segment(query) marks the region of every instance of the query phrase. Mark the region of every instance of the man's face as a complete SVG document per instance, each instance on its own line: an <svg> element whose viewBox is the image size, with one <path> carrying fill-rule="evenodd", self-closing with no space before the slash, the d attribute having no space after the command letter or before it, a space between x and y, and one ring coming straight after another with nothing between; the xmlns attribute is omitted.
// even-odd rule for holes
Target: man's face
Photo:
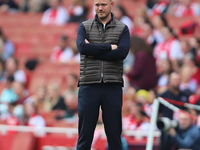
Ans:
<svg viewBox="0 0 200 150"><path fill-rule="evenodd" d="M94 0L95 10L95 11L97 15L100 20L105 20L109 15L111 11L112 6L113 8L114 2L113 0L112 1L110 0Z"/></svg>
<svg viewBox="0 0 200 150"><path fill-rule="evenodd" d="M59 5L59 1L57 0L50 0L49 3L50 6L54 9L58 7Z"/></svg>
<svg viewBox="0 0 200 150"><path fill-rule="evenodd" d="M179 121L178 119L180 127L184 130L188 128L192 123L192 119L186 114L184 113L180 113L179 117Z"/></svg>
<svg viewBox="0 0 200 150"><path fill-rule="evenodd" d="M180 75L176 73L172 73L170 77L170 81L168 82L170 82L170 86L174 88L175 89L179 89L180 81Z"/></svg>
<svg viewBox="0 0 200 150"><path fill-rule="evenodd" d="M169 30L168 28L164 27L163 27L161 31L166 42L168 40L172 37L172 35Z"/></svg>
<svg viewBox="0 0 200 150"><path fill-rule="evenodd" d="M59 45L63 51L67 46L67 41L60 39L59 41Z"/></svg>

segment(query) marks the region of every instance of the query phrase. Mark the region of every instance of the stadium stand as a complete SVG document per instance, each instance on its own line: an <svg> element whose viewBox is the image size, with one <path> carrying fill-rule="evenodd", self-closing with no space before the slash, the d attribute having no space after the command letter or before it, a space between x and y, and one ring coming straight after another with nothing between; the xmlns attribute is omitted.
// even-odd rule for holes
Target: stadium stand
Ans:
<svg viewBox="0 0 200 150"><path fill-rule="evenodd" d="M26 87L31 96L39 86L46 86L45 87L51 83L56 83L60 86L61 95L68 88L66 83L68 82L66 77L70 74L79 75L79 64L77 63L70 64L52 63L49 59L53 49L57 44L60 35L66 35L70 41L75 41L79 23L68 23L63 26L55 26L49 25L45 26L41 25L42 13L29 13L19 11L14 13L0 13L0 27L7 38L13 42L15 49L14 57L16 57L19 62L19 68L25 71L27 78L27 82ZM65 148L74 148L76 144L77 134L66 135L66 133L54 132L47 133L42 136L38 136L30 132L24 133L17 130L11 131L4 131L0 128L0 150L18 150L16 149L25 150L42 150L49 147L53 149L59 146L63 146ZM189 50L200 58L200 43L198 40L200 37L200 16L191 16L177 17L172 14L165 13L164 16L168 24L177 34L179 40L185 40L191 45L189 46L197 51ZM39 111L41 116L45 119L47 127L59 128L64 127L64 128L68 127L77 128L77 123L72 122L74 118L69 120L58 118L58 114L62 115L63 111L54 111L47 113L43 111ZM138 17L137 8L146 8L147 0L121 0L120 2L135 25L134 19ZM130 113L130 107L135 107L138 109L143 109L142 104L137 104L136 92L140 88L132 86L132 90L124 91L124 111ZM146 145L147 139L146 137L138 138L134 136L124 134L124 136L129 146L129 149L144 150ZM106 137L99 137L93 146L93 149L100 150L106 150ZM186 34L181 33L182 28L189 22L197 24L192 29L192 33ZM93 11L93 0L87 0L87 4L89 11L88 18L91 18ZM34 70L30 70L24 65L31 60L37 61ZM139 128L142 122L137 123L136 119L132 116L127 116L132 119L130 123L131 123ZM154 137L154 150L157 150L159 146L159 142L158 137ZM68 0L63 0L64 7L69 8L72 2ZM145 103L148 103L147 110L151 115L152 109L152 103L145 101ZM0 82L0 93L6 88L5 82ZM0 125L5 124L4 115L0 115ZM197 90L195 93L199 99L200 96L200 86L199 84ZM156 88L156 93L161 94L165 90ZM8 108L7 112L14 112L14 106ZM196 45L191 39L192 36L198 39ZM139 28L137 32L134 31L130 33L140 33L136 36L139 36L142 31ZM180 72L184 60L180 60L180 66L179 70ZM196 112L195 116L199 116L199 112ZM148 17L149 21L151 22L152 17ZM181 83L185 86L190 84ZM194 0L199 3L200 3L200 0ZM145 120L150 120L148 116ZM199 105L199 101L195 104ZM158 70L157 74L159 74Z"/></svg>

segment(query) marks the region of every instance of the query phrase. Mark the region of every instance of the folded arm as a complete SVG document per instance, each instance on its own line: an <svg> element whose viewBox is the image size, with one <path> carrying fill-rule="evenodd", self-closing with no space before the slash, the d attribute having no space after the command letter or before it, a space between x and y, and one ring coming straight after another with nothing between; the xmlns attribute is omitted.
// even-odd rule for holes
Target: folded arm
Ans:
<svg viewBox="0 0 200 150"><path fill-rule="evenodd" d="M111 44L93 44L85 41L86 38L87 40L87 37L84 25L81 23L78 30L77 38L76 42L78 50L82 55L95 56L103 53L108 52L112 50Z"/></svg>
<svg viewBox="0 0 200 150"><path fill-rule="evenodd" d="M122 35L120 39L119 43L116 49L113 50L102 54L96 55L95 58L102 60L113 61L117 60L121 60L125 59L128 54L130 47L130 35L129 30L127 26L125 26L124 31L123 29Z"/></svg>

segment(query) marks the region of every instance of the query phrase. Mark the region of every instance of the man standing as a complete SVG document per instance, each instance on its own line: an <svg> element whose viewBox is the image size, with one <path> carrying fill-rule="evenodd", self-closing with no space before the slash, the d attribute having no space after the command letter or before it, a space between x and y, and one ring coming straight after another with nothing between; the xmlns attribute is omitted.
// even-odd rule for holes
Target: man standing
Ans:
<svg viewBox="0 0 200 150"><path fill-rule="evenodd" d="M94 132L98 118L99 114L99 108L101 105L102 112L102 116L104 124L105 131L107 136L109 148L111 150L122 150L121 143L122 122L121 113L122 102L123 70L123 59L125 59L128 53L130 46L130 36L129 31L127 26L120 21L116 20L111 10L114 4L114 0L94 0L96 14L94 18L86 21L82 23L79 27L77 37L77 47L81 55L80 70L78 105L79 125L79 136L77 146L77 150L90 150Z"/></svg>

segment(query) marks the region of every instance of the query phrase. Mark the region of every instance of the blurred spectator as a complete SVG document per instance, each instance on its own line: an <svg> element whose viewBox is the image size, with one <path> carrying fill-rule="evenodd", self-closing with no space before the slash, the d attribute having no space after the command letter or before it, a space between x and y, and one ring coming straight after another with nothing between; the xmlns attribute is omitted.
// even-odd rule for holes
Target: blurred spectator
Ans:
<svg viewBox="0 0 200 150"><path fill-rule="evenodd" d="M41 86L37 87L37 88L34 94L28 97L25 101L25 103L30 102L34 103L37 108L37 109L40 114L40 110L41 112L44 106L42 105L44 105L44 101L46 96L46 87L44 86Z"/></svg>
<svg viewBox="0 0 200 150"><path fill-rule="evenodd" d="M24 125L24 118L25 116L24 105L18 105L13 108L11 104L10 107L11 105L11 111L12 115L18 119L19 120L21 125Z"/></svg>
<svg viewBox="0 0 200 150"><path fill-rule="evenodd" d="M7 124L5 125L16 125L14 126L18 125L22 125L24 123L22 122L21 121L21 120L15 116L13 112L14 112L14 109L9 109L10 111L10 116L7 118L5 123ZM10 105L9 107L11 107ZM17 107L16 106L16 108L17 108ZM15 110L16 110L16 109L15 108ZM14 131L13 130L13 132L14 132Z"/></svg>
<svg viewBox="0 0 200 150"><path fill-rule="evenodd" d="M7 38L6 37L3 33L2 29L0 27L0 42L1 40L0 45L0 56L5 62L9 57L13 56L15 49L15 48L12 42ZM2 50L1 47L2 43L3 45Z"/></svg>
<svg viewBox="0 0 200 150"><path fill-rule="evenodd" d="M172 7L173 8L169 9L168 13L172 14L178 17L187 16L196 16L200 15L200 5L192 0L179 0L177 4L176 2Z"/></svg>
<svg viewBox="0 0 200 150"><path fill-rule="evenodd" d="M158 81L158 86L157 84L158 88L157 89L158 93L163 93L166 89L167 91L167 85L168 87L170 73L172 72L172 68L171 61L168 59L164 59L166 60L161 60L161 64L158 69L157 72L159 76Z"/></svg>
<svg viewBox="0 0 200 150"><path fill-rule="evenodd" d="M78 22L80 23L86 20L87 18L88 12L88 8L85 1L81 0L73 0L69 8L70 19L69 22Z"/></svg>
<svg viewBox="0 0 200 150"><path fill-rule="evenodd" d="M160 43L157 44L154 50L154 55L156 59L157 65L159 67L161 60L166 59L170 59L171 62L172 60L172 67L175 71L179 69L178 62L179 59L180 61L183 57L183 53L181 49L181 45L179 41L174 34L172 29L168 27L163 27L162 29L162 33L164 37L164 41Z"/></svg>
<svg viewBox="0 0 200 150"><path fill-rule="evenodd" d="M144 23L142 27L141 26L142 31L141 38L142 38L148 43L146 44L150 45L153 49L157 43L157 42L153 35L153 26L149 23Z"/></svg>
<svg viewBox="0 0 200 150"><path fill-rule="evenodd" d="M67 62L69 63L80 63L80 54L78 50L76 45L76 41L74 39L71 43L71 47L73 51L73 56L70 60L70 61Z"/></svg>
<svg viewBox="0 0 200 150"><path fill-rule="evenodd" d="M134 130L145 131L149 131L150 127L149 119L148 118L145 112L141 110L138 110L137 106L136 104L132 105L135 107L131 107L131 111L129 116L123 119L123 129L126 130Z"/></svg>
<svg viewBox="0 0 200 150"><path fill-rule="evenodd" d="M47 0L21 0L19 4L20 10L24 11L25 12L42 12L44 11L47 4Z"/></svg>
<svg viewBox="0 0 200 150"><path fill-rule="evenodd" d="M6 77L5 68L5 64L3 60L1 58L0 60L0 81L1 83L5 83L6 81Z"/></svg>
<svg viewBox="0 0 200 150"><path fill-rule="evenodd" d="M200 40L197 38L193 37L192 36L189 40L190 47L192 48L191 52L195 55L195 58L199 66L200 66Z"/></svg>
<svg viewBox="0 0 200 150"><path fill-rule="evenodd" d="M1 0L0 3L0 13L6 13L4 12L14 11L18 10L18 6L15 2L14 0Z"/></svg>
<svg viewBox="0 0 200 150"><path fill-rule="evenodd" d="M136 9L136 14L134 20L134 27L130 33L132 35L136 35L140 36L142 32L141 28L144 23L149 23L149 19L145 9L141 8L137 8L139 9Z"/></svg>
<svg viewBox="0 0 200 150"><path fill-rule="evenodd" d="M143 107L144 112L146 113L148 117L152 117L151 116L153 112L153 103L154 101L157 97L157 93L155 89L150 89L148 92L149 97L147 103L145 103L145 105Z"/></svg>
<svg viewBox="0 0 200 150"><path fill-rule="evenodd" d="M200 68L197 66L195 58L193 54L189 53L187 53L184 58L183 63L184 66L187 66L191 68L192 76L192 78L196 80L200 86Z"/></svg>
<svg viewBox="0 0 200 150"><path fill-rule="evenodd" d="M186 95L184 92L180 91L179 87L180 85L181 79L180 74L176 72L172 72L170 75L169 81L168 90L161 94L160 97L166 98L177 101L186 103L187 101L188 103L188 99L189 95ZM159 112L162 117L167 117L171 119L173 118L173 111L170 109L161 104L160 103ZM181 109L184 109L184 107L177 106Z"/></svg>
<svg viewBox="0 0 200 150"><path fill-rule="evenodd" d="M54 109L60 109L62 110L66 107L63 105L58 105L56 104L60 101L64 101L63 97L61 96L60 95L60 90L58 84L54 83L50 83L47 87L47 94L43 105L43 109L45 112L49 112L53 110Z"/></svg>
<svg viewBox="0 0 200 150"><path fill-rule="evenodd" d="M25 115L26 123L28 126L37 127L45 127L45 122L44 118L37 113L37 108L34 103L26 102L24 108L25 106Z"/></svg>
<svg viewBox="0 0 200 150"><path fill-rule="evenodd" d="M200 98L200 86L198 86L198 87L195 94L199 96Z"/></svg>
<svg viewBox="0 0 200 150"><path fill-rule="evenodd" d="M49 0L49 2L50 8L44 12L41 22L44 25L64 25L69 21L69 17L70 17L68 12L61 4L62 0Z"/></svg>
<svg viewBox="0 0 200 150"><path fill-rule="evenodd" d="M152 9L154 5L159 1L157 0L147 0L146 3L147 8Z"/></svg>
<svg viewBox="0 0 200 150"><path fill-rule="evenodd" d="M168 6L170 2L170 0L161 0L157 1L157 3L154 2L156 1L148 0L147 5L148 6L152 7L152 8L147 7L149 8L148 13L150 16L157 15L159 15L167 11ZM153 4L153 7L152 6Z"/></svg>
<svg viewBox="0 0 200 150"><path fill-rule="evenodd" d="M74 56L73 51L69 46L69 44L68 37L64 36L61 36L59 40L59 42L58 46L55 47L52 54L51 53L50 59L52 62L65 63L69 61Z"/></svg>
<svg viewBox="0 0 200 150"><path fill-rule="evenodd" d="M12 84L14 80L15 79L11 76L8 76L7 79L6 86L1 93L0 98L0 119L1 121L5 121L9 118L11 117L11 105L14 105L17 100L18 97L17 96L14 92L12 88Z"/></svg>
<svg viewBox="0 0 200 150"><path fill-rule="evenodd" d="M131 104L136 102L136 92L137 92L135 88L131 87L129 87L125 95L124 94L124 99L122 100L124 100L122 109L122 113L123 117L124 117L128 116L130 112L130 107L133 105Z"/></svg>
<svg viewBox="0 0 200 150"><path fill-rule="evenodd" d="M14 77L12 76L8 76L7 79L6 84L6 88L1 92L0 103L7 103L5 104L15 103L17 101L18 97L14 92L12 88L12 84L14 81Z"/></svg>
<svg viewBox="0 0 200 150"><path fill-rule="evenodd" d="M125 10L122 6L117 6L116 4L116 6L112 8L112 12L114 13L116 19L121 21L122 22L127 25L130 31L133 29L133 22L129 16L127 14Z"/></svg>
<svg viewBox="0 0 200 150"><path fill-rule="evenodd" d="M181 79L180 90L185 91L185 90L189 90L189 92L195 93L197 89L198 85L198 84L196 80L192 78L192 68L191 68L188 66L183 66L181 69Z"/></svg>
<svg viewBox="0 0 200 150"><path fill-rule="evenodd" d="M191 48L188 41L186 40L182 40L181 43L181 47L182 51L184 54L184 55L190 52L191 50Z"/></svg>
<svg viewBox="0 0 200 150"><path fill-rule="evenodd" d="M148 91L141 89L137 91L136 96L136 102L140 104L141 104L142 107L147 103L149 99L149 95Z"/></svg>
<svg viewBox="0 0 200 150"><path fill-rule="evenodd" d="M132 37L131 40L131 50L135 56L135 61L133 67L127 75L129 77L131 85L136 87L140 89L143 89L148 90L155 87L157 83L157 79L156 70L155 60L152 54L152 51L150 47L148 47L143 39L136 37ZM149 65L146 65L147 64Z"/></svg>
<svg viewBox="0 0 200 150"><path fill-rule="evenodd" d="M67 94L72 94L77 96L78 94L78 86L77 88L78 80L78 76L74 74L70 74L68 75L66 81L67 79L67 90L63 93L63 97L65 98L69 95Z"/></svg>
<svg viewBox="0 0 200 150"><path fill-rule="evenodd" d="M156 15L154 16L153 16L152 20L152 24L154 28L153 33L154 38L155 38L157 43L163 42L164 41L164 37L162 33L162 31L163 27L167 26L167 21L164 16L165 15Z"/></svg>
<svg viewBox="0 0 200 150"><path fill-rule="evenodd" d="M17 99L16 104L24 104L25 100L28 98L29 94L27 90L26 89L24 84L18 81L14 81L12 84L12 88L14 92L17 96Z"/></svg>
<svg viewBox="0 0 200 150"><path fill-rule="evenodd" d="M131 100L131 101L135 101L135 98L137 90L135 88L130 86L131 87L128 87L127 91L124 96L124 101Z"/></svg>
<svg viewBox="0 0 200 150"><path fill-rule="evenodd" d="M78 90L77 86L78 82L78 78L75 74L71 74L67 76L67 85L68 89L65 91L63 95L64 99L59 99L59 100L56 105L55 105L53 109L56 110L62 110L65 112L63 113L59 113L61 112L57 111L57 120L58 118L60 119L64 118L68 119L74 117L75 113L76 114L78 107Z"/></svg>
<svg viewBox="0 0 200 150"><path fill-rule="evenodd" d="M175 128L170 128L165 134L164 143L162 143L161 148L163 150L170 150L174 145L176 149L186 149L199 150L200 148L200 136L199 132L200 132L198 127L194 126L192 122L192 118L187 114L183 112L182 111L179 115L178 120L178 126L175 130Z"/></svg>
<svg viewBox="0 0 200 150"><path fill-rule="evenodd" d="M78 90L77 86L78 82L78 76L74 74L69 74L71 75L68 75L67 79L67 83L68 89L64 92L63 96L65 100L64 99L65 106L66 104L66 110L65 108L66 113L65 118L71 117L77 112L78 108Z"/></svg>
<svg viewBox="0 0 200 150"><path fill-rule="evenodd" d="M19 69L18 66L18 60L16 58L12 57L11 57L7 59L5 64L5 68L6 74L7 76L12 75L14 76L15 81L22 82L20 83L26 84L27 80L27 79L26 75L24 71Z"/></svg>

